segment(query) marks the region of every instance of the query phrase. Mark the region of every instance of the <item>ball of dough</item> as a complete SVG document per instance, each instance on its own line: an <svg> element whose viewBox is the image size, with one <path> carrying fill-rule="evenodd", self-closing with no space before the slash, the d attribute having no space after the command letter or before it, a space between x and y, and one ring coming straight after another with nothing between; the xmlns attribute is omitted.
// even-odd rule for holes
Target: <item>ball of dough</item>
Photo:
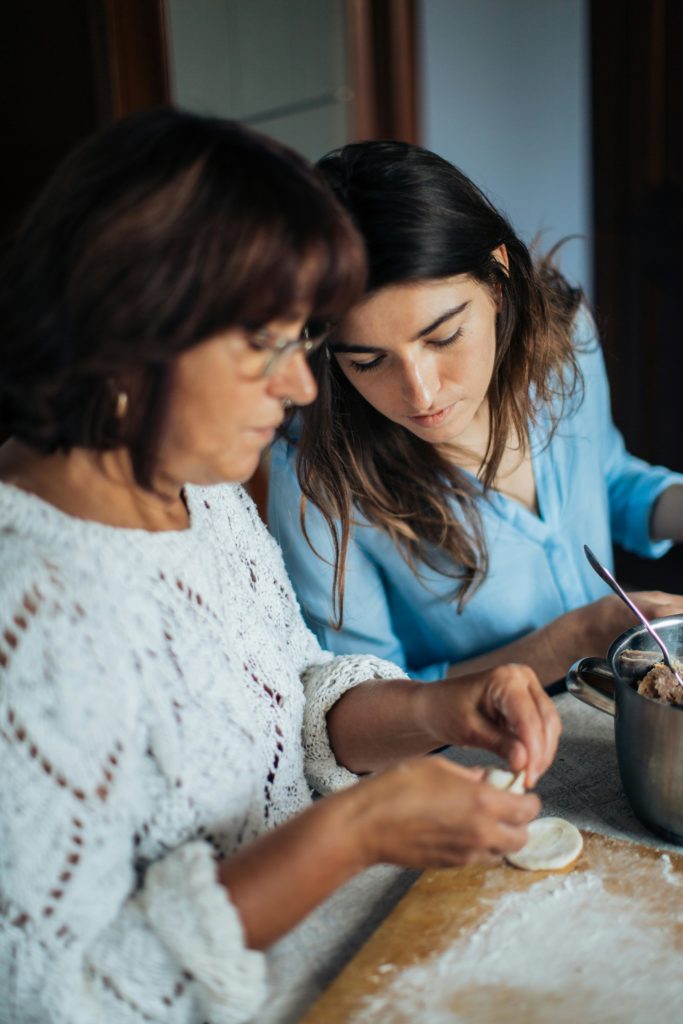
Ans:
<svg viewBox="0 0 683 1024"><path fill-rule="evenodd" d="M490 768L486 770L485 779L488 783L498 789L521 795L525 793L525 772L521 771L515 774L504 769L494 768Z"/></svg>
<svg viewBox="0 0 683 1024"><path fill-rule="evenodd" d="M578 858L583 848L583 837L575 826L562 818L554 817L545 817L531 822L528 828L528 841L521 850L507 854L505 859L514 866L521 869L534 871L549 870L560 870L568 867Z"/></svg>

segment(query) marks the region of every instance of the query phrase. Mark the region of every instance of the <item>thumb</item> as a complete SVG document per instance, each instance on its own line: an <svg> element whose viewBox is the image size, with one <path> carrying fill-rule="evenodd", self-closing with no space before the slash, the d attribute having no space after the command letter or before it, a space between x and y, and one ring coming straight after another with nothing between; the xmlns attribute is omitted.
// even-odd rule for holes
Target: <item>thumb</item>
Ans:
<svg viewBox="0 0 683 1024"><path fill-rule="evenodd" d="M497 754L510 765L513 770L518 771L525 767L527 760L527 752L525 746L516 736L493 725L485 719L478 722L477 735L477 744L490 751Z"/></svg>

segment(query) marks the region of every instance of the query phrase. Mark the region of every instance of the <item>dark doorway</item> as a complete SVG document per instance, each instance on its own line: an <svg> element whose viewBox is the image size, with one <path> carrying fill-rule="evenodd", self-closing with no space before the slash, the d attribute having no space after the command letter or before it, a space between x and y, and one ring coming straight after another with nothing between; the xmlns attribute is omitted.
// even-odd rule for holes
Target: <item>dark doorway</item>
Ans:
<svg viewBox="0 0 683 1024"><path fill-rule="evenodd" d="M596 302L611 382L614 416L630 451L650 462L683 471L683 430L680 419L683 339L679 306L681 276L679 248L683 225L683 63L680 56L683 37L683 5L676 0L594 0L591 4ZM617 569L624 580L643 589L683 590L683 548L677 547L657 564L617 551Z"/></svg>

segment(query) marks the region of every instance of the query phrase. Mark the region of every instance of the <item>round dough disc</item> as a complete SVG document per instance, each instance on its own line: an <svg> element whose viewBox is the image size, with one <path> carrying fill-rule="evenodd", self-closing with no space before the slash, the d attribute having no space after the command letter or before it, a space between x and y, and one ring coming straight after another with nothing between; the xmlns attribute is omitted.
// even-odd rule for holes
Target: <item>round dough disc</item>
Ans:
<svg viewBox="0 0 683 1024"><path fill-rule="evenodd" d="M506 855L506 860L517 868L534 871L549 870L561 870L572 864L579 856L583 848L583 837L574 825L559 817L544 817L531 822L528 828L529 839L521 850Z"/></svg>

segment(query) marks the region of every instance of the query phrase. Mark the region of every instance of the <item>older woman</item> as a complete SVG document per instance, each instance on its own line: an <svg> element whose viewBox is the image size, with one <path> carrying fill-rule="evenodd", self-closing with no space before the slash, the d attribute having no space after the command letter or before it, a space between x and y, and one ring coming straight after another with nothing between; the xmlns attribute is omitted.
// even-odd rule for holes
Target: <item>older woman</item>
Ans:
<svg viewBox="0 0 683 1024"><path fill-rule="evenodd" d="M332 657L305 628L276 548L239 483L249 477L282 420L284 405L309 403L317 391L305 358L320 340L301 332L307 319L337 319L363 290L363 248L349 222L308 165L291 152L239 126L165 110L123 121L78 151L58 172L20 230L2 279L3 332L0 342L0 431L13 437L0 451L0 991L0 1019L20 1022L251 1020L267 996L265 950L343 882L379 861L420 867L482 860L522 846L538 799L496 792L477 771L418 755L452 741L496 750L533 785L553 758L559 730L558 718L532 671L517 665L429 687L405 681L396 666L369 656ZM333 795L312 804L311 788Z"/></svg>

